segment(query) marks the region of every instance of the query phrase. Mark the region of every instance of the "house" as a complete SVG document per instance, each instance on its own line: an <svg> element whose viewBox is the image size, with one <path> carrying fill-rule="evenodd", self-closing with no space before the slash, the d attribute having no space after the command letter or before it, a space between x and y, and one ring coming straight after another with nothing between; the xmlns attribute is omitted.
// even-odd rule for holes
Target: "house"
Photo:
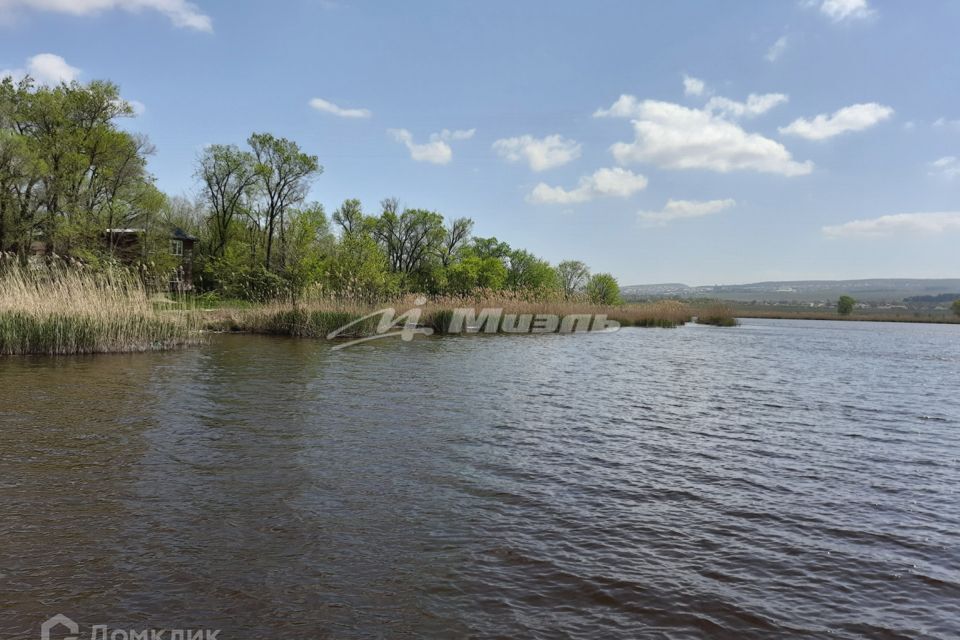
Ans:
<svg viewBox="0 0 960 640"><path fill-rule="evenodd" d="M171 274L170 285L171 290L179 292L193 290L193 272L194 248L197 238L184 232L181 228L175 227L170 234L170 253L178 258L178 268Z"/></svg>
<svg viewBox="0 0 960 640"><path fill-rule="evenodd" d="M194 249L197 238L188 234L179 227L170 229L168 237L168 250L176 260L176 266L169 275L168 286L170 291L178 292L191 291L193 287L193 275ZM104 233L104 241L113 256L123 263L129 265L146 262L147 258L144 242L146 230L142 228L125 228L121 229L106 229Z"/></svg>

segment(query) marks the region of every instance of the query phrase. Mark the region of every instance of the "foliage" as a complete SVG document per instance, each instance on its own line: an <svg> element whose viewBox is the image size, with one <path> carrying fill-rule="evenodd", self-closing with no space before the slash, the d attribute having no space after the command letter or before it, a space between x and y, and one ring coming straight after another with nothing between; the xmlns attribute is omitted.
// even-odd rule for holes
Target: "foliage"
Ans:
<svg viewBox="0 0 960 640"><path fill-rule="evenodd" d="M617 305L622 303L619 290L619 285L617 281L612 275L605 273L592 275L588 281L585 288L585 292L588 298L593 304L604 305Z"/></svg>
<svg viewBox="0 0 960 640"><path fill-rule="evenodd" d="M37 87L29 76L16 83L8 76L0 80L0 250L12 250L25 256L37 239L41 239L49 251L95 258L108 252L101 239L105 229L131 226L156 213L163 199L146 170L146 159L154 150L145 137L118 129L117 120L134 114L130 105L121 99L117 85L99 80L83 85L76 83Z"/></svg>
<svg viewBox="0 0 960 640"><path fill-rule="evenodd" d="M856 303L855 299L847 295L844 295L839 298L837 306L838 315L850 315L853 311Z"/></svg>
<svg viewBox="0 0 960 640"><path fill-rule="evenodd" d="M128 266L145 283L166 284L172 271L185 265L186 258L170 251L170 233L176 228L197 239L189 258L198 295L260 303L275 300L299 301L309 291L320 290L339 300L378 301L417 291L441 297L511 293L525 300L578 300L584 292L597 304L619 304L616 281L606 275L592 277L585 263L565 260L556 268L536 255L492 237L473 237L473 220L465 217L447 218L431 209L402 206L395 197L382 200L379 215L366 214L359 199L345 199L328 220L322 205L305 202L312 184L324 172L318 157L302 149L297 142L265 132L252 133L243 144L209 144L199 154L194 171L198 187L196 199L165 195L157 189L146 163L154 148L145 137L126 131L117 124L134 113L114 83L100 81L42 86L27 78L16 82L8 76L0 80L0 251L11 251L25 264L33 253L61 254L95 272Z"/></svg>
<svg viewBox="0 0 960 640"><path fill-rule="evenodd" d="M561 288L566 298L569 299L582 292L590 278L590 271L586 264L580 261L570 260L559 262L557 269L557 274Z"/></svg>
<svg viewBox="0 0 960 640"><path fill-rule="evenodd" d="M952 303L951 308L952 312L959 317L960 317L960 300L956 300Z"/></svg>

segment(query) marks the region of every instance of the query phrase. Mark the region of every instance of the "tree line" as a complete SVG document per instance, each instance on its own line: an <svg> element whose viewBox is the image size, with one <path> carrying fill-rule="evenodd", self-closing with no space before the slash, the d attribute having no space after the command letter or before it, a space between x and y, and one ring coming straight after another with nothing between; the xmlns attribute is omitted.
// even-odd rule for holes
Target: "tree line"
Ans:
<svg viewBox="0 0 960 640"><path fill-rule="evenodd" d="M411 291L439 295L471 295L481 290L518 292L532 296L582 297L604 304L620 303L618 282L608 274L592 274L584 262L569 260L555 265L495 238L474 236L474 221L465 217L449 218L429 209L402 207L396 198L383 199L372 213L357 199L346 199L328 216L322 205L308 201L309 190L324 170L317 156L304 152L296 142L267 133L252 133L245 145L217 144L206 146L195 163L197 197L167 196L157 189L146 165L154 148L145 136L123 130L117 123L135 114L114 83L103 81L42 86L27 78L17 81L8 77L0 80L0 249L26 258L40 246L47 252L97 266L117 259L107 229L143 229L142 270L161 273L174 265L167 240L170 229L178 227L198 238L194 258L196 287L227 297L260 300L298 294L313 285L341 297L381 299Z"/></svg>

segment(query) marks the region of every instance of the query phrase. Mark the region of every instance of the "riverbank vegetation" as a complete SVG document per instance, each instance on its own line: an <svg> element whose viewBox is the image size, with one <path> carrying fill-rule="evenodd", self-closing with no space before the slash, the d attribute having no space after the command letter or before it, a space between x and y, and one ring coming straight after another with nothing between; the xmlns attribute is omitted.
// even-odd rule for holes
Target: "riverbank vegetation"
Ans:
<svg viewBox="0 0 960 640"><path fill-rule="evenodd" d="M47 86L7 77L0 80L0 249L5 255L0 292L0 353L79 353L147 350L195 341L197 327L318 337L379 309L392 306L401 314L423 297L422 322L440 329L453 308L501 308L505 314L604 315L624 326L675 327L691 319L689 306L672 301L625 306L613 275L594 272L580 260L566 260L555 265L520 247L474 233L474 221L386 198L371 212L358 199L345 199L330 212L307 196L324 171L318 156L305 152L297 142L265 133L252 133L243 145L209 144L200 152L194 168L195 196L170 196L157 189L147 167L153 144L118 123L136 114L113 83L102 81ZM375 320L355 326L354 332L374 330Z"/></svg>
<svg viewBox="0 0 960 640"><path fill-rule="evenodd" d="M573 300L561 298L546 299L507 293L478 292L469 296L443 296L423 297L411 294L376 304L345 301L335 297L319 295L292 302L275 302L244 308L223 308L204 312L204 325L211 330L248 332L321 338L351 322L388 309L402 326L400 317L414 310L419 311L416 322L419 326L430 327L437 334L449 333L449 321L456 309L470 309L478 315L486 309L498 311L495 332L511 332L510 321L503 318L525 316L542 317L603 316L626 327L650 327L673 328L691 321L692 312L687 304L668 300L641 304L621 305L597 305L585 297ZM355 325L341 335L351 337L374 334L382 316L377 315Z"/></svg>
<svg viewBox="0 0 960 640"><path fill-rule="evenodd" d="M23 267L8 258L0 261L0 354L44 354L55 355L143 351L172 348L200 341L199 326L191 313L158 311L150 301L140 279L121 269L87 271L67 266L43 266Z"/></svg>

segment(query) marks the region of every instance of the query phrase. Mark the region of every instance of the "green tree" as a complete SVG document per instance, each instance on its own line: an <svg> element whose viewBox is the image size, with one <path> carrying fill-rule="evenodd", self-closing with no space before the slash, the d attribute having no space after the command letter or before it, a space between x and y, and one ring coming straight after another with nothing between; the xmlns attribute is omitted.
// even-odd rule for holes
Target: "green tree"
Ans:
<svg viewBox="0 0 960 640"><path fill-rule="evenodd" d="M499 290L503 288L507 279L507 269L501 260L491 257L483 258L473 255L469 255L447 268L447 280L450 293L468 295L480 289Z"/></svg>
<svg viewBox="0 0 960 640"><path fill-rule="evenodd" d="M853 312L856 301L855 299L848 295L843 295L838 299L837 308L838 314L843 315L849 315Z"/></svg>
<svg viewBox="0 0 960 640"><path fill-rule="evenodd" d="M415 272L426 266L430 258L436 255L444 239L443 217L437 213L420 209L405 209L402 213L398 213L398 205L396 199L387 199L382 202L383 211L373 230L373 234L385 251L391 271L406 276Z"/></svg>
<svg viewBox="0 0 960 640"><path fill-rule="evenodd" d="M469 241L474 222L468 218L462 217L453 220L444 228L444 236L437 246L437 255L440 262L443 267L449 267L456 258L462 249Z"/></svg>
<svg viewBox="0 0 960 640"><path fill-rule="evenodd" d="M210 213L210 222L212 229L212 241L211 253L215 256L223 256L230 240L231 231L238 216L248 212L251 199L256 193L259 178L256 161L253 154L241 150L234 145L215 144L207 147L203 152L199 160L196 174L202 183Z"/></svg>
<svg viewBox="0 0 960 640"><path fill-rule="evenodd" d="M367 234L352 233L343 236L334 253L327 274L326 282L334 293L343 298L375 300L383 298L396 291L396 282L390 271L387 257L382 248L373 237Z"/></svg>
<svg viewBox="0 0 960 640"><path fill-rule="evenodd" d="M954 314L960 317L960 300L957 300L952 303L951 308Z"/></svg>
<svg viewBox="0 0 960 640"><path fill-rule="evenodd" d="M361 201L357 199L347 199L342 204L333 214L333 222L341 228L343 234L371 232L374 221L364 215L362 210Z"/></svg>
<svg viewBox="0 0 960 640"><path fill-rule="evenodd" d="M16 83L8 76L0 80L0 248L26 252L34 238L42 238L55 252L76 254L84 250L92 258L103 250L101 242L104 228L118 226L128 226L141 216L144 197L151 198L152 179L146 170L146 158L154 150L146 138L120 130L117 120L134 114L130 105L121 99L117 86L109 82L63 83L54 87L38 86L28 77Z"/></svg>
<svg viewBox="0 0 960 640"><path fill-rule="evenodd" d="M560 262L557 268L557 272L561 287L566 298L570 298L583 291L590 277L590 271L586 264L580 261L570 260Z"/></svg>
<svg viewBox="0 0 960 640"><path fill-rule="evenodd" d="M592 275L586 284L585 291L589 299L593 304L602 305L617 305L622 303L620 296L620 290L618 282L612 275L605 273Z"/></svg>
<svg viewBox="0 0 960 640"><path fill-rule="evenodd" d="M262 203L258 214L262 219L266 237L265 268L273 269L273 246L276 229L280 230L282 245L286 211L290 208L303 202L309 189L311 181L323 171L317 157L302 152L296 143L285 138L278 138L268 133L253 133L248 140L255 160L255 173L260 184Z"/></svg>
<svg viewBox="0 0 960 640"><path fill-rule="evenodd" d="M512 250L509 255L509 262L507 282L507 286L515 290L521 290L545 292L558 289L560 284L556 270L546 261L538 258L526 250Z"/></svg>
<svg viewBox="0 0 960 640"><path fill-rule="evenodd" d="M308 285L322 280L329 262L336 250L336 243L322 205L314 204L302 209L291 209L286 216L285 244L283 248L285 268L283 272L294 293L299 293Z"/></svg>

